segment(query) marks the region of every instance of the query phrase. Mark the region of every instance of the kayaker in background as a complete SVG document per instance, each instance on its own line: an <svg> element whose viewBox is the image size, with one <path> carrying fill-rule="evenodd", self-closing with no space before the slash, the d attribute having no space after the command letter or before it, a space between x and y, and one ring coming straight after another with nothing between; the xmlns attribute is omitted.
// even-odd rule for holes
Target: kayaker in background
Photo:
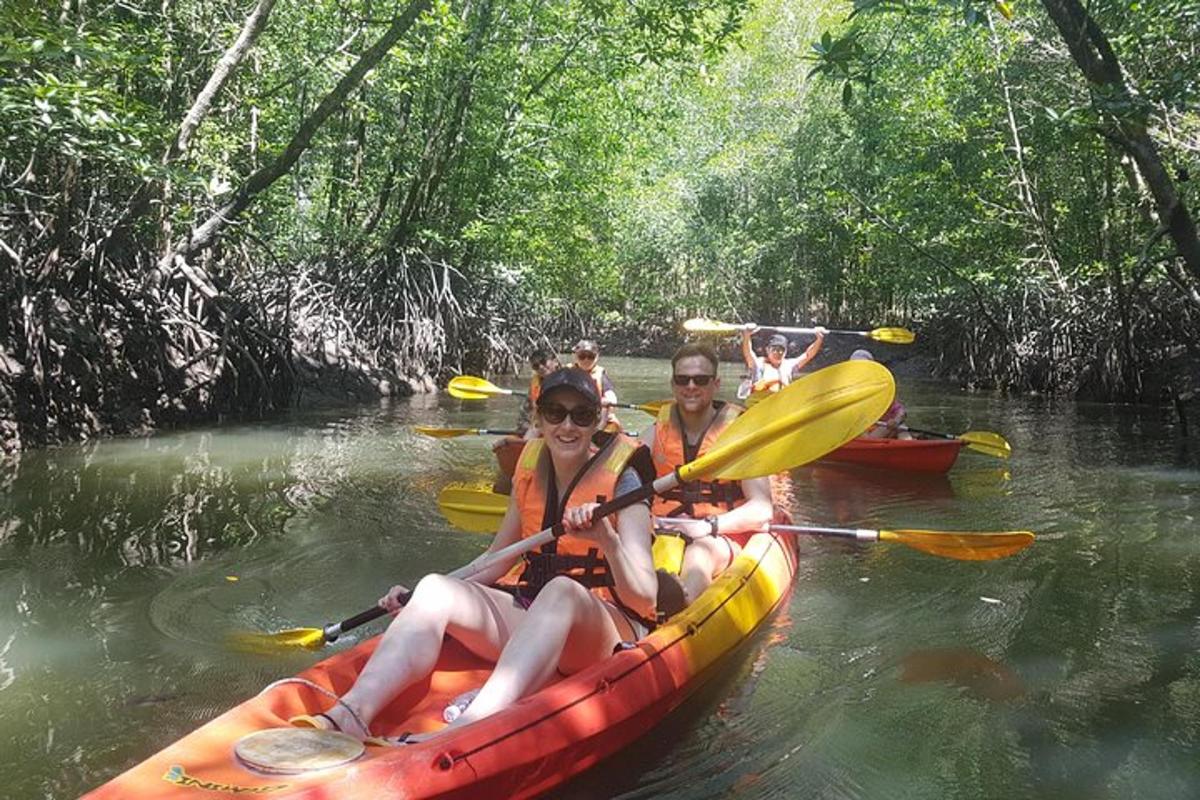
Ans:
<svg viewBox="0 0 1200 800"><path fill-rule="evenodd" d="M618 402L618 398L612 381L606 373L604 368L598 364L599 348L597 343L590 339L581 339L573 348L574 362L572 366L585 372L592 378L596 385L598 393L604 406ZM603 410L603 422L600 428L612 431L620 430L620 424L615 414L606 406Z"/></svg>
<svg viewBox="0 0 1200 800"><path fill-rule="evenodd" d="M395 586L378 602L397 615L352 687L325 713L295 718L292 724L340 730L366 740L371 722L400 692L427 677L435 667L446 634L474 653L497 663L488 680L453 724L464 724L488 716L545 685L556 673L571 674L610 655L620 642L640 639L655 625L657 581L651 554L652 521L647 503L633 505L608 518L594 519L595 497L613 498L641 486L644 477L632 465L641 446L627 436L613 436L598 450L591 439L600 421L600 399L592 380L577 369L561 369L543 377L533 419L542 436L527 443L519 461L508 509L488 552L492 552L561 521L567 533L539 551L483 571L466 581L433 574L420 580L405 607L399 603L405 587Z"/></svg>
<svg viewBox="0 0 1200 800"><path fill-rule="evenodd" d="M514 442L537 437L537 428L532 423L535 404L540 394L542 378L561 368L557 354L547 348L540 348L533 351L529 357L529 363L532 373L528 394L520 408L515 428L519 433L519 437L501 437L492 444L492 449L500 460L502 450L515 447ZM493 484L493 491L502 494L510 494L512 485L511 478L502 467Z"/></svg>
<svg viewBox="0 0 1200 800"><path fill-rule="evenodd" d="M912 439L911 434L903 426L906 419L906 408L896 397L889 408L876 424L862 435L864 438L881 439L891 438L900 439ZM849 360L859 360L876 361L871 352L865 349L857 349L850 355Z"/></svg>
<svg viewBox="0 0 1200 800"><path fill-rule="evenodd" d="M685 549L680 575L686 603L690 603L730 564L750 534L760 531L774 516L769 478L757 478L742 481L689 482L655 499L653 505L658 527L682 531L691 539ZM714 399L720 387L718 354L711 346L691 342L680 347L672 357L671 389L674 400L663 407L654 424L643 433L642 440L650 445L657 476L665 475L705 454L722 431L743 411L739 406Z"/></svg>
<svg viewBox="0 0 1200 800"><path fill-rule="evenodd" d="M797 372L813 360L821 350L825 335L829 332L823 327L814 327L815 339L801 355L793 358L786 357L789 344L788 339L780 333L770 337L765 350L765 356L756 356L753 350L752 335L760 327L752 323L744 325L741 333L743 358L747 368L751 372L752 390L756 392L768 391L774 392L787 385L793 380Z"/></svg>

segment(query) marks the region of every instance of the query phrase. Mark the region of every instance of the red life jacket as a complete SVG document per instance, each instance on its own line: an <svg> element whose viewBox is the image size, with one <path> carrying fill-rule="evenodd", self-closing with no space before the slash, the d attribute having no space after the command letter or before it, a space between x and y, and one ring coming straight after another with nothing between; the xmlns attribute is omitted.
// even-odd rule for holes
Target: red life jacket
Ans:
<svg viewBox="0 0 1200 800"><path fill-rule="evenodd" d="M720 434L742 413L742 407L718 401L715 405L717 411L696 447L689 447L680 417L674 401L661 408L656 420L654 441L651 445L651 452L658 478L671 473L678 467L707 453ZM656 497L652 507L656 516L684 516L696 519L722 513L740 505L746 500L739 481L697 481L683 484Z"/></svg>
<svg viewBox="0 0 1200 800"><path fill-rule="evenodd" d="M553 474L544 439L538 438L527 442L518 461L513 480L513 493L520 515L521 538L526 538L561 521L563 512L573 497L578 502L613 500L618 481L641 445L630 437L615 435L593 454L581 473L551 506L549 487ZM614 605L627 615L652 629L656 622L645 618L625 605L617 595L613 577L606 561L594 544L568 533L543 546L535 552L524 554L522 563L518 563L498 584L515 587L522 597L533 598L554 576L565 575L587 587L598 596Z"/></svg>

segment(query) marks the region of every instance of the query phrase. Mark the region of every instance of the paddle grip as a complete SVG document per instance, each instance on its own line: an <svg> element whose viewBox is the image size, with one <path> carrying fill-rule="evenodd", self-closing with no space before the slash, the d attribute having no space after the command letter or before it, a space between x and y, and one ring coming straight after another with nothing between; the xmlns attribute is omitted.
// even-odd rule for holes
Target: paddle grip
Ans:
<svg viewBox="0 0 1200 800"><path fill-rule="evenodd" d="M637 503L650 498L656 494L655 485L651 483L642 485L637 489L600 504L593 512L593 520L598 520ZM566 533L565 529L560 521L551 528L555 537L560 537Z"/></svg>
<svg viewBox="0 0 1200 800"><path fill-rule="evenodd" d="M380 606L374 606L340 622L326 626L323 630L323 635L326 642L331 643L337 640L341 634L384 616L389 613L386 609ZM411 592L406 592L400 597L401 605L406 604L411 596Z"/></svg>

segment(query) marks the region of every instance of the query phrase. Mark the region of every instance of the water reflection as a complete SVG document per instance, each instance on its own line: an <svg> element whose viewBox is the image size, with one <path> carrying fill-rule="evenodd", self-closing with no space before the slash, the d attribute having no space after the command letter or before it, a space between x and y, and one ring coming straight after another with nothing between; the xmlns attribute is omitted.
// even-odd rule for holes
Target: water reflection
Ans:
<svg viewBox="0 0 1200 800"><path fill-rule="evenodd" d="M1200 477L1193 452L1174 439L1169 417L1155 410L968 395L917 384L902 387L913 423L932 430L997 430L1013 442L1014 458L1005 464L964 452L948 476L907 477L826 464L796 470L788 492L797 521L840 526L977 530L1034 529L1038 543L1010 560L958 563L887 544L852 546L806 538L791 606L675 722L655 733L655 749L630 749L597 784L578 783L562 796L699 797L1184 797L1200 795ZM0 783L12 797L74 797L280 676L294 673L321 656L298 650L267 657L227 651L222 644L232 630L317 626L367 607L391 583L459 566L485 546L487 538L452 530L436 510L436 493L448 483L489 481L494 463L486 438L435 440L412 433L411 424L508 427L518 410L512 399L470 404L435 396L353 410L305 413L270 423L112 441L27 454L0 474ZM624 401L649 402L667 394L665 363L607 359ZM736 386L737 368L725 364L724 386ZM635 428L651 420L630 411Z"/></svg>

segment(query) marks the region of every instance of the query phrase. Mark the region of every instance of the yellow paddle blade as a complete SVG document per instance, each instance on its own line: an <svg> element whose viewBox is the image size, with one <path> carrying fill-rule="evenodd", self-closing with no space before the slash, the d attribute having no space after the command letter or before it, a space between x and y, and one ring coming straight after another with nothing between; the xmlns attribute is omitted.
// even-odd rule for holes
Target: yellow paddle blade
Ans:
<svg viewBox="0 0 1200 800"><path fill-rule="evenodd" d="M509 504L509 497L482 489L457 486L448 486L439 493L438 500L439 508L448 521L456 527L470 532L483 533L495 533L498 529Z"/></svg>
<svg viewBox="0 0 1200 800"><path fill-rule="evenodd" d="M229 635L229 642L232 647L245 652L266 653L283 648L300 647L310 649L320 649L325 643L323 630L318 628L299 628L281 631L276 633L240 632Z"/></svg>
<svg viewBox="0 0 1200 800"><path fill-rule="evenodd" d="M737 333L742 330L742 326L733 324L700 318L692 318L683 323L683 330L694 333L709 333L720 334Z"/></svg>
<svg viewBox="0 0 1200 800"><path fill-rule="evenodd" d="M892 402L895 389L892 374L879 363L864 361L846 361L804 376L742 414L719 436L709 453L681 467L678 472L681 482L714 478L737 480L777 473L815 460L859 435L883 415Z"/></svg>
<svg viewBox="0 0 1200 800"><path fill-rule="evenodd" d="M991 456L1003 459L1007 459L1011 457L1012 448L1008 441L1002 436L994 432L982 431L968 431L957 437L964 442L969 449Z"/></svg>
<svg viewBox="0 0 1200 800"><path fill-rule="evenodd" d="M911 331L905 328L899 327L884 327L873 329L867 333L867 337L875 341L894 344L912 344L915 340L915 334Z"/></svg>
<svg viewBox="0 0 1200 800"><path fill-rule="evenodd" d="M485 379L473 376L459 376L452 379L448 386L449 393L456 398L472 400L486 399L491 396L513 394L512 390L504 389L493 384Z"/></svg>
<svg viewBox="0 0 1200 800"><path fill-rule="evenodd" d="M980 561L998 559L1012 555L1034 543L1034 533L1027 531L983 532L960 532L913 530L879 530L879 540L897 542L926 553L959 560Z"/></svg>
<svg viewBox="0 0 1200 800"><path fill-rule="evenodd" d="M435 438L451 438L469 435L476 433L478 429L462 428L445 428L425 426L415 426L414 429L419 433Z"/></svg>
<svg viewBox="0 0 1200 800"><path fill-rule="evenodd" d="M668 404L671 400L661 400L659 401L653 401L646 403L633 405L635 408L656 417L663 407Z"/></svg>
<svg viewBox="0 0 1200 800"><path fill-rule="evenodd" d="M772 396L772 392L768 391L751 391L747 397L743 401L742 405L747 408L751 408L757 405L764 400Z"/></svg>

